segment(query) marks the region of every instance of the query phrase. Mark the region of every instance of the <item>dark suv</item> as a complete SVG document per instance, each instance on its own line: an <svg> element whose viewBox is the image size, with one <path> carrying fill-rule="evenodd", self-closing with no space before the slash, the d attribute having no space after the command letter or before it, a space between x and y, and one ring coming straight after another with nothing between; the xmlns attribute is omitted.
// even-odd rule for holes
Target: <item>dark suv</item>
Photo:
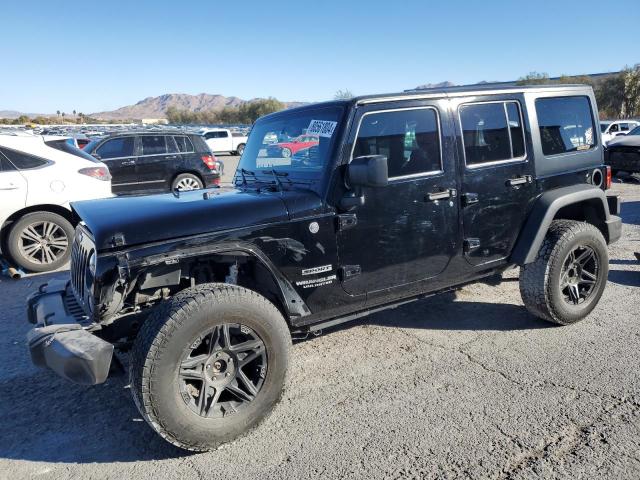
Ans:
<svg viewBox="0 0 640 480"><path fill-rule="evenodd" d="M171 132L128 132L115 134L93 142L86 146L84 150L107 165L112 176L112 191L117 194L166 192L176 190L183 191L199 189L220 184L221 164L212 153L201 135Z"/></svg>
<svg viewBox="0 0 640 480"><path fill-rule="evenodd" d="M130 349L129 379L135 403L150 426L169 442L186 449L205 450L237 437L258 424L279 401L288 367L291 340L326 328L520 267L520 288L525 307L535 316L563 326L584 319L597 304L607 283L608 245L622 235L618 196L606 196L611 174L604 164L596 104L591 87L567 86L495 88L484 86L407 92L310 105L266 116L255 122L235 176L235 188L146 197L118 198L77 203L72 206L80 219L73 248L70 281L45 285L28 301L28 319L35 324L28 337L33 361L75 382L94 385L105 381L115 358L112 351ZM290 157L267 147L272 138L315 136L318 142Z"/></svg>

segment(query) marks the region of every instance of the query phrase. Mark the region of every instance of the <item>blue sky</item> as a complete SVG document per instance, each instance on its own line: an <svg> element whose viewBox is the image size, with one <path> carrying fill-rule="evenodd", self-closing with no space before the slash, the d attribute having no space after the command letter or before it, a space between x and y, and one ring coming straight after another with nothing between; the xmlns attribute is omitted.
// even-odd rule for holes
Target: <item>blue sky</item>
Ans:
<svg viewBox="0 0 640 480"><path fill-rule="evenodd" d="M13 109L28 112L80 111L87 113L112 109L165 93L216 93L244 98L272 96L282 100L318 101L332 98L337 89L348 89L357 94L399 91L421 84L447 80L460 84L489 80L513 80L532 71L548 72L551 76L612 71L640 62L635 38L640 22L640 8L636 1L605 2L601 1L400 1L184 1L39 1L3 2L0 17L0 110Z"/></svg>

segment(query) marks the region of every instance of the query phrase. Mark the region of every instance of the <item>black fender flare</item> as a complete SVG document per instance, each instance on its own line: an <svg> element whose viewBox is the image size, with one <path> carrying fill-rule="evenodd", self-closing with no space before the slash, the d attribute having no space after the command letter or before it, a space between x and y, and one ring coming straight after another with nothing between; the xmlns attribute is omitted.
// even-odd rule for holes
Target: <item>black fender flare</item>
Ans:
<svg viewBox="0 0 640 480"><path fill-rule="evenodd" d="M592 185L586 184L580 184L555 189L544 192L535 202L513 248L509 263L520 265L524 265L534 261L550 226L558 211L564 207L590 200L602 203L604 215L603 224L609 230L609 234L605 236L610 244L619 238L620 222L618 217L610 215L608 203L604 191Z"/></svg>
<svg viewBox="0 0 640 480"><path fill-rule="evenodd" d="M241 253L252 257L269 271L280 292L282 304L290 319L294 317L298 318L310 315L311 311L290 282L278 269L264 252L253 243L242 241L228 241L213 245L193 245L181 248L179 253L175 251L147 256L144 253L144 248L139 251L129 251L126 260L128 271L140 273L151 267L155 267L162 264L170 265L179 263L184 259L209 255L236 254Z"/></svg>

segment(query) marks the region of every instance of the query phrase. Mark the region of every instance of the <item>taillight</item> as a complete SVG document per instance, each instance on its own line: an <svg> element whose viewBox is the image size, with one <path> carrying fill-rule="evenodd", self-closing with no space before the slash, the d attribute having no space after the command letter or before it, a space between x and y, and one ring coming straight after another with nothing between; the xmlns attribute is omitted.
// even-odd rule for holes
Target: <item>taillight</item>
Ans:
<svg viewBox="0 0 640 480"><path fill-rule="evenodd" d="M220 177L217 177L213 179L212 183L215 185L220 185Z"/></svg>
<svg viewBox="0 0 640 480"><path fill-rule="evenodd" d="M217 164L215 156L211 155L205 155L201 156L201 159L210 170L216 170Z"/></svg>
<svg viewBox="0 0 640 480"><path fill-rule="evenodd" d="M78 170L78 173L100 180L104 181L108 181L112 178L109 171L107 167L89 167Z"/></svg>
<svg viewBox="0 0 640 480"><path fill-rule="evenodd" d="M610 166L606 166L605 169L606 169L605 178L604 189L607 190L611 188L612 182L612 171Z"/></svg>

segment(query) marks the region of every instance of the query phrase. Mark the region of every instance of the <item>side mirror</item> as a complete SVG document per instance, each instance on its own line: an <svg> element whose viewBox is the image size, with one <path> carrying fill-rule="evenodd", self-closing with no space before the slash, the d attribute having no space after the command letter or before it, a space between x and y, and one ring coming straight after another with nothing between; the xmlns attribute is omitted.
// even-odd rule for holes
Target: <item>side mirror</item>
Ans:
<svg viewBox="0 0 640 480"><path fill-rule="evenodd" d="M347 184L351 187L382 187L387 185L388 181L388 170L387 157L382 155L371 155L369 156L363 156L354 158L348 166L347 173Z"/></svg>

